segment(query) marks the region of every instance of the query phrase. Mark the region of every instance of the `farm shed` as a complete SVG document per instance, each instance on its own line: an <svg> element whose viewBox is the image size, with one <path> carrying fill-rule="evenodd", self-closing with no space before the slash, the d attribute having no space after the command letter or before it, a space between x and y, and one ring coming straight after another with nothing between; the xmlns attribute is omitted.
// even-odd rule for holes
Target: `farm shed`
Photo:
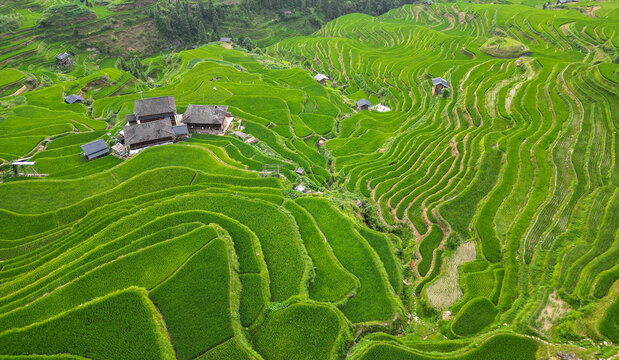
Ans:
<svg viewBox="0 0 619 360"><path fill-rule="evenodd" d="M232 42L232 38L228 37L221 37L220 40L220 42L229 43L231 43Z"/></svg>
<svg viewBox="0 0 619 360"><path fill-rule="evenodd" d="M172 125L175 125L176 108L174 96L164 96L160 97L150 98L138 100L134 101L134 115L136 119L136 124L139 124L154 121L165 119Z"/></svg>
<svg viewBox="0 0 619 360"><path fill-rule="evenodd" d="M250 136L247 134L240 131L235 131L233 134L242 140L245 140L249 138Z"/></svg>
<svg viewBox="0 0 619 360"><path fill-rule="evenodd" d="M85 99L80 96L75 94L72 94L65 97L64 100L67 104L82 103L83 103Z"/></svg>
<svg viewBox="0 0 619 360"><path fill-rule="evenodd" d="M193 45L189 48L192 50L196 49L199 47L197 45Z"/></svg>
<svg viewBox="0 0 619 360"><path fill-rule="evenodd" d="M296 173L299 175L304 175L305 173L305 172L304 168L300 167L296 169Z"/></svg>
<svg viewBox="0 0 619 360"><path fill-rule="evenodd" d="M187 125L175 125L177 126L173 126L173 130L177 139L183 139L183 140L188 138L189 133Z"/></svg>
<svg viewBox="0 0 619 360"><path fill-rule="evenodd" d="M106 143L103 139L98 139L98 140L82 145L81 146L85 157L89 160L92 160L106 155L110 152Z"/></svg>
<svg viewBox="0 0 619 360"><path fill-rule="evenodd" d="M124 156L126 153L126 147L121 143L116 143L116 144L112 146L112 149L116 155L120 156Z"/></svg>
<svg viewBox="0 0 619 360"><path fill-rule="evenodd" d="M440 77L438 77L432 79L433 92L435 95L441 93L445 88L449 88L448 82L444 79Z"/></svg>
<svg viewBox="0 0 619 360"><path fill-rule="evenodd" d="M124 129L125 135L125 143L131 150L135 150L150 146L171 143L175 140L175 135L173 127L168 120L157 120L130 126L126 126Z"/></svg>
<svg viewBox="0 0 619 360"><path fill-rule="evenodd" d="M428 0L424 3L429 6L433 4L433 1L432 0Z"/></svg>
<svg viewBox="0 0 619 360"><path fill-rule="evenodd" d="M320 73L316 75L315 74L314 78L317 82L323 85L325 85L327 80L330 79L325 75Z"/></svg>
<svg viewBox="0 0 619 360"><path fill-rule="evenodd" d="M56 64L59 66L70 66L72 62L70 54L66 53L68 52L64 52L56 56Z"/></svg>
<svg viewBox="0 0 619 360"><path fill-rule="evenodd" d="M365 99L362 99L356 102L358 110L370 110L368 109L372 106L369 100Z"/></svg>
<svg viewBox="0 0 619 360"><path fill-rule="evenodd" d="M232 116L228 111L228 106L222 106L194 105L190 104L183 116L181 122L187 126L190 133L203 133L220 134L226 130L231 120Z"/></svg>

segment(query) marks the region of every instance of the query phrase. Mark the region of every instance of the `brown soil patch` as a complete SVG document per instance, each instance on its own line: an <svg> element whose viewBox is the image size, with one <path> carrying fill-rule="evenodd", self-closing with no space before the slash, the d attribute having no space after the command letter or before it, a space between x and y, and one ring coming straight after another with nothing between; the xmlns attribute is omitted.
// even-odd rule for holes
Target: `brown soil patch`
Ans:
<svg viewBox="0 0 619 360"><path fill-rule="evenodd" d="M124 49L129 52L146 52L150 50L151 46L147 34L153 34L156 32L156 28L153 22L147 22L115 32L112 34L108 33L102 34L90 38L86 41L89 45L93 45L96 43L103 43L110 49ZM112 35L117 39L113 40Z"/></svg>
<svg viewBox="0 0 619 360"><path fill-rule="evenodd" d="M455 6L452 6L451 8L453 12L457 15L458 19L458 24L461 25L465 24L466 23L467 15L466 13L458 11Z"/></svg>
<svg viewBox="0 0 619 360"><path fill-rule="evenodd" d="M459 152L457 147L457 143L455 140L455 138L451 139L453 140L450 140L449 144L451 148L451 152L452 156L456 157L459 156Z"/></svg>
<svg viewBox="0 0 619 360"><path fill-rule="evenodd" d="M92 90L96 88L99 88L111 85L109 76L106 75L89 83L82 89L87 92Z"/></svg>
<svg viewBox="0 0 619 360"><path fill-rule="evenodd" d="M570 310L570 306L561 299L555 291L549 295L547 304L541 312L537 320L537 322L541 325L540 329L546 334L563 314Z"/></svg>
<svg viewBox="0 0 619 360"><path fill-rule="evenodd" d="M222 43L222 46L227 49L232 49L232 47L233 49L232 44L228 43Z"/></svg>
<svg viewBox="0 0 619 360"><path fill-rule="evenodd" d="M589 7L578 8L579 12L580 11L587 16L591 17L592 18L596 18L595 12L601 8L601 6L587 6Z"/></svg>
<svg viewBox="0 0 619 360"><path fill-rule="evenodd" d="M460 288L459 281L458 267L462 264L472 261L476 259L476 247L475 242L472 241L461 244L457 249L445 262L445 273L437 280L429 285L426 289L426 293L429 303L434 307L440 310L446 309L463 296L462 288Z"/></svg>
<svg viewBox="0 0 619 360"><path fill-rule="evenodd" d="M27 90L27 86L25 85L24 85L15 92L10 96L17 96L21 94L22 93Z"/></svg>

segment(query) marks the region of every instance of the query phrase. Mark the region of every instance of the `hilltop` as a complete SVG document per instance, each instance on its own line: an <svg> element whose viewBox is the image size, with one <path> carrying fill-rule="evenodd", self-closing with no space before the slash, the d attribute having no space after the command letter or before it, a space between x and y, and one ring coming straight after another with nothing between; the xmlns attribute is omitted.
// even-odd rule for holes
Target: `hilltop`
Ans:
<svg viewBox="0 0 619 360"><path fill-rule="evenodd" d="M514 3L425 2L394 7L391 1L365 14L337 8L337 17L318 12L319 23L297 28L310 16L296 3L270 2L280 10L251 11L268 16L240 31L224 20L213 27L214 10L230 21L243 7L231 2L200 3L135 1L13 2L2 7L3 23L0 86L0 358L117 359L528 359L611 358L619 353L619 231L619 171L616 160L619 149L619 72L616 31L619 19L616 2ZM167 37L169 46L128 52L101 51L93 38L146 48ZM165 22L186 13L204 22L194 31L177 22ZM278 36L256 37L261 30L287 28Z"/></svg>

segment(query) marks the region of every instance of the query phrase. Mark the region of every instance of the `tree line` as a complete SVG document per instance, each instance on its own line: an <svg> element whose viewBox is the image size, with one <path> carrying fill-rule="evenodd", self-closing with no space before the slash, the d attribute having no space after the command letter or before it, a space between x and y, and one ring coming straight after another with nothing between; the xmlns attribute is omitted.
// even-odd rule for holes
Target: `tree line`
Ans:
<svg viewBox="0 0 619 360"><path fill-rule="evenodd" d="M412 0L260 0L243 0L235 5L215 3L211 0L166 0L158 2L156 6L150 10L150 15L153 17L158 30L165 38L187 44L215 41L224 36L232 36L224 26L233 22L238 26L251 27L257 15L267 12L282 15L287 11L293 11L307 16L312 26L319 27L325 22L346 14L358 12L374 15L379 15L407 3L411 4Z"/></svg>

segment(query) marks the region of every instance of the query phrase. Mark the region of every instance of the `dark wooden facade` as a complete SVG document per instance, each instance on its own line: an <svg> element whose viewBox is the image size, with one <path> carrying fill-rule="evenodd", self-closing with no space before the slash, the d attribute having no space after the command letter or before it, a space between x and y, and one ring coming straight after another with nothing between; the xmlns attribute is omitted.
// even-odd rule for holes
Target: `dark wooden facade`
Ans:
<svg viewBox="0 0 619 360"><path fill-rule="evenodd" d="M174 137L170 136L171 137L167 137L136 143L134 143L130 145L131 150L135 150L154 145L161 144L174 142Z"/></svg>

